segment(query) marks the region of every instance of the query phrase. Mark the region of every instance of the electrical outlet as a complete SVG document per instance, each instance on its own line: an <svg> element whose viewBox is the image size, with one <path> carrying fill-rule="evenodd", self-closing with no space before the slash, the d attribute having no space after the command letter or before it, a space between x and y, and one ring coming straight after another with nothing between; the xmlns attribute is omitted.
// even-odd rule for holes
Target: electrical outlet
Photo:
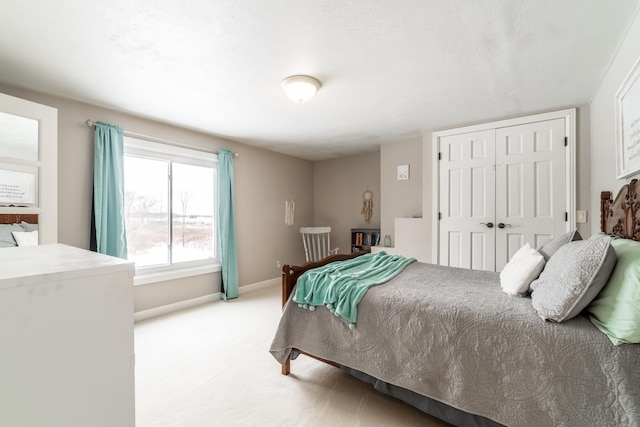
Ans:
<svg viewBox="0 0 640 427"><path fill-rule="evenodd" d="M277 260L279 261L276 261L276 268L280 269L282 268L282 264L281 261Z"/></svg>

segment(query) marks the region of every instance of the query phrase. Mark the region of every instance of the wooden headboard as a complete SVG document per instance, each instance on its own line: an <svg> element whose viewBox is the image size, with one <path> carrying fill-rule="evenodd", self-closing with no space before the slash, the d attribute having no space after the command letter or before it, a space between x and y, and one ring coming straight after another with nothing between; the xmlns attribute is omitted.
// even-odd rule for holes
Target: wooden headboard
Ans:
<svg viewBox="0 0 640 427"><path fill-rule="evenodd" d="M0 214L0 224L15 224L19 223L24 222L32 224L38 224L38 214Z"/></svg>
<svg viewBox="0 0 640 427"><path fill-rule="evenodd" d="M622 187L614 200L610 191L605 191L601 192L601 232L609 234L613 234L623 238L640 241L640 201L638 195L638 179L634 179Z"/></svg>

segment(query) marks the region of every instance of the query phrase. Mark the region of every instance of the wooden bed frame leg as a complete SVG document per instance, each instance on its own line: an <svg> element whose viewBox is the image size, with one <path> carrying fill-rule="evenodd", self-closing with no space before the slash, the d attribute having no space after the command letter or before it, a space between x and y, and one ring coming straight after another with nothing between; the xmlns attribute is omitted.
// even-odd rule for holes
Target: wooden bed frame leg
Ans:
<svg viewBox="0 0 640 427"><path fill-rule="evenodd" d="M290 373L290 357L287 357L286 361L282 364L282 374L285 375L289 375Z"/></svg>
<svg viewBox="0 0 640 427"><path fill-rule="evenodd" d="M325 265L331 262L351 259L364 254L364 252L356 252L349 254L336 254L315 262L308 262L300 266L291 266L287 264L282 267L282 307L284 308L292 292L298 278L307 270ZM291 359L290 355L282 365L282 375L290 375L290 363ZM340 366L326 361L325 362L333 364L335 366ZM318 359L323 361L323 359Z"/></svg>

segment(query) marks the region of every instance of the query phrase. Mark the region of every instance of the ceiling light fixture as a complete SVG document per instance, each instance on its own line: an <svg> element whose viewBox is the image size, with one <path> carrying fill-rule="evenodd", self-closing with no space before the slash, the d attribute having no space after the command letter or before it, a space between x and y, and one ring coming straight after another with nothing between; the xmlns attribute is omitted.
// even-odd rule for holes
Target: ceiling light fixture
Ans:
<svg viewBox="0 0 640 427"><path fill-rule="evenodd" d="M316 79L312 77L304 75L296 75L288 77L282 81L281 85L287 96L295 102L302 103L306 102L312 99L317 91L320 87L320 82Z"/></svg>

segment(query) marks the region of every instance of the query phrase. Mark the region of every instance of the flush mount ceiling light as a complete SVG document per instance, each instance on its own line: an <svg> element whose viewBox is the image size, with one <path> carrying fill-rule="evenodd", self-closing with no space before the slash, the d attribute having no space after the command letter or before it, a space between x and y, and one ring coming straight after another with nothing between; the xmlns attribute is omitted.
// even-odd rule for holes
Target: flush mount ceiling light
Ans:
<svg viewBox="0 0 640 427"><path fill-rule="evenodd" d="M320 87L320 82L316 79L312 77L304 75L296 75L288 77L282 81L281 85L287 96L295 102L302 103L306 102L312 99L317 91Z"/></svg>

